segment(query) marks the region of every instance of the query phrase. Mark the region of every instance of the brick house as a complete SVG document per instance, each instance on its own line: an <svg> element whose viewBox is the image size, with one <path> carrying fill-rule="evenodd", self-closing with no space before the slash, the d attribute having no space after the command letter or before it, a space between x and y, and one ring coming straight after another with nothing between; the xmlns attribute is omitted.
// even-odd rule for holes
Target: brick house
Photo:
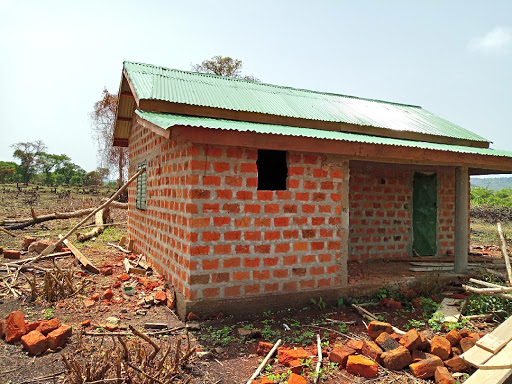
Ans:
<svg viewBox="0 0 512 384"><path fill-rule="evenodd" d="M146 171L129 189L129 234L135 241L135 250L146 255L153 265L176 289L180 317L191 311L197 313L234 312L307 303L310 297L332 299L342 295L347 286L347 260L392 260L421 255L454 255L456 271L463 272L467 269L468 237L469 175L512 172L512 153L490 149L488 140L428 112L420 107L311 91L163 68L125 61L119 93L119 105L114 136L114 145L129 147L129 174L145 165Z"/></svg>

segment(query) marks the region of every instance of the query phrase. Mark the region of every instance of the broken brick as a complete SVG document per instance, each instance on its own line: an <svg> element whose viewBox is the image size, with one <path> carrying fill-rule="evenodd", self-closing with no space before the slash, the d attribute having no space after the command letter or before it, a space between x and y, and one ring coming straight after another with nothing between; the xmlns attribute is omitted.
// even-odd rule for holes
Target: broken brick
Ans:
<svg viewBox="0 0 512 384"><path fill-rule="evenodd" d="M307 384L307 382L305 378L301 376L294 373L291 373L288 379L287 384Z"/></svg>
<svg viewBox="0 0 512 384"><path fill-rule="evenodd" d="M302 364L303 363L299 360L291 360L288 365L290 369L290 371L296 374L301 374L303 369Z"/></svg>
<svg viewBox="0 0 512 384"><path fill-rule="evenodd" d="M370 358L374 360L380 364L381 362L380 355L381 355L383 351L382 350L375 342L366 340L363 342L362 355L363 355Z"/></svg>
<svg viewBox="0 0 512 384"><path fill-rule="evenodd" d="M436 384L455 384L456 382L452 375L451 374L446 367L442 366L440 366L436 368L435 374L435 378Z"/></svg>
<svg viewBox="0 0 512 384"><path fill-rule="evenodd" d="M419 350L427 352L431 350L430 349L431 345L429 340L427 338L423 332L418 332L418 333L420 337L420 343L417 347Z"/></svg>
<svg viewBox="0 0 512 384"><path fill-rule="evenodd" d="M113 274L113 268L109 266L110 267L104 267L100 269L100 273L101 275L108 276Z"/></svg>
<svg viewBox="0 0 512 384"><path fill-rule="evenodd" d="M400 346L395 349L382 353L381 357L384 366L388 369L395 370L399 370L407 366L412 363L411 355L408 349L403 346Z"/></svg>
<svg viewBox="0 0 512 384"><path fill-rule="evenodd" d="M461 355L463 352L461 347L459 346L454 347L450 348L452 349L452 355L456 356L457 355Z"/></svg>
<svg viewBox="0 0 512 384"><path fill-rule="evenodd" d="M379 321L373 321L368 324L368 334L372 339L376 339L383 331L392 335L393 331L391 324Z"/></svg>
<svg viewBox="0 0 512 384"><path fill-rule="evenodd" d="M25 321L23 312L19 311L12 311L6 319L6 332L5 330L6 338L6 342L10 343L11 342L17 341L21 339L21 337L27 333Z"/></svg>
<svg viewBox="0 0 512 384"><path fill-rule="evenodd" d="M163 291L156 291L154 294L154 299L160 303L164 303L167 301L167 297L165 292Z"/></svg>
<svg viewBox="0 0 512 384"><path fill-rule="evenodd" d="M340 367L345 367L347 362L348 357L356 353L356 350L351 348L347 346L342 346L340 347L336 347L330 352L329 357L329 361L334 363L338 363Z"/></svg>
<svg viewBox="0 0 512 384"><path fill-rule="evenodd" d="M437 355L435 355L419 350L416 349L412 351L412 360L413 362L417 362L423 360Z"/></svg>
<svg viewBox="0 0 512 384"><path fill-rule="evenodd" d="M460 342L460 346L463 352L466 352L476 344L476 340L474 338L470 337L463 337Z"/></svg>
<svg viewBox="0 0 512 384"><path fill-rule="evenodd" d="M449 368L452 372L465 372L468 368L468 367L463 359L458 356L454 356L454 357L448 360L444 361L445 366Z"/></svg>
<svg viewBox="0 0 512 384"><path fill-rule="evenodd" d="M263 376L253 381L253 384L271 384L275 383L266 376Z"/></svg>
<svg viewBox="0 0 512 384"><path fill-rule="evenodd" d="M113 293L111 289L109 288L105 290L102 295L102 298L106 300L110 300L113 296Z"/></svg>
<svg viewBox="0 0 512 384"><path fill-rule="evenodd" d="M0 338L4 338L5 336L6 329L6 325L5 320L1 319L3 320L0 320Z"/></svg>
<svg viewBox="0 0 512 384"><path fill-rule="evenodd" d="M347 372L367 378L375 378L378 374L378 364L371 360L362 356L358 355L352 355L348 357L346 368Z"/></svg>
<svg viewBox="0 0 512 384"><path fill-rule="evenodd" d="M91 324L91 320L89 319L87 319L83 321L82 320L81 325L83 327L89 327Z"/></svg>
<svg viewBox="0 0 512 384"><path fill-rule="evenodd" d="M302 348L295 349L283 348L279 348L278 353L278 357L279 363L288 366L290 362L294 360L307 359L308 355L307 351Z"/></svg>
<svg viewBox="0 0 512 384"><path fill-rule="evenodd" d="M439 366L443 366L443 362L438 356L434 356L409 365L411 372L415 377L425 379L434 376L436 368Z"/></svg>
<svg viewBox="0 0 512 384"><path fill-rule="evenodd" d="M120 281L125 282L129 280L130 278L130 276L129 275L124 273L124 274L119 275L118 278Z"/></svg>
<svg viewBox="0 0 512 384"><path fill-rule="evenodd" d="M35 322L29 323L26 325L27 333L37 329L41 323L43 321L37 321Z"/></svg>
<svg viewBox="0 0 512 384"><path fill-rule="evenodd" d="M459 334L460 334L462 338L468 337L472 332L473 334L473 331L466 328L459 330Z"/></svg>
<svg viewBox="0 0 512 384"><path fill-rule="evenodd" d="M21 243L23 251L27 251L29 247L29 246L34 242L38 240L34 237L32 236L25 236Z"/></svg>
<svg viewBox="0 0 512 384"><path fill-rule="evenodd" d="M361 353L363 345L363 341L355 340L349 340L346 345L346 346L355 350L356 352Z"/></svg>
<svg viewBox="0 0 512 384"><path fill-rule="evenodd" d="M443 360L445 360L449 358L451 354L451 347L450 343L446 338L441 336L435 335L432 340L431 343L431 353L438 356Z"/></svg>
<svg viewBox="0 0 512 384"><path fill-rule="evenodd" d="M71 326L62 324L58 329L51 332L47 335L48 345L49 349L55 350L59 347L63 347L69 338L72 334L72 330Z"/></svg>
<svg viewBox="0 0 512 384"><path fill-rule="evenodd" d="M375 339L375 343L379 345L384 351L389 351L399 347L400 345L391 335L385 332L383 332Z"/></svg>
<svg viewBox="0 0 512 384"><path fill-rule="evenodd" d="M90 308L90 307L94 306L95 302L94 300L89 299L85 299L83 302L86 308Z"/></svg>
<svg viewBox="0 0 512 384"><path fill-rule="evenodd" d="M410 351L411 351L417 348L421 343L421 338L417 330L415 329L411 329L405 334L404 334L400 340L400 343Z"/></svg>
<svg viewBox="0 0 512 384"><path fill-rule="evenodd" d="M273 344L272 343L264 342L259 342L257 349L257 354L262 356L266 356L271 350L273 348Z"/></svg>
<svg viewBox="0 0 512 384"><path fill-rule="evenodd" d="M48 340L43 334L36 330L34 330L21 337L21 339L23 346L28 352L31 355L37 355L44 352L48 349Z"/></svg>
<svg viewBox="0 0 512 384"><path fill-rule="evenodd" d="M38 326L37 330L46 336L49 333L59 328L60 324L59 319L55 318L48 321L41 321L39 326Z"/></svg>
<svg viewBox="0 0 512 384"><path fill-rule="evenodd" d="M449 341L452 347L453 347L457 346L462 338L461 339L460 333L456 330L454 329L452 330L446 334L445 338Z"/></svg>
<svg viewBox="0 0 512 384"><path fill-rule="evenodd" d="M20 251L12 250L4 250L3 254L4 258L11 259L20 259L21 257L21 253Z"/></svg>
<svg viewBox="0 0 512 384"><path fill-rule="evenodd" d="M197 315L192 312L190 312L187 317L187 321L199 321L200 319Z"/></svg>

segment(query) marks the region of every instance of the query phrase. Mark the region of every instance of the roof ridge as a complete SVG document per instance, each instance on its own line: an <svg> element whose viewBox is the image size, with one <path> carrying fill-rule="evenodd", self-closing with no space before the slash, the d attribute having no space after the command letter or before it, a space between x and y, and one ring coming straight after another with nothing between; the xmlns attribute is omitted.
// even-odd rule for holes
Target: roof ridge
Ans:
<svg viewBox="0 0 512 384"><path fill-rule="evenodd" d="M199 72L182 70L180 69L171 68L144 63L125 60L123 66L127 63L157 68L169 71L173 71L208 77L218 78L230 81L236 81L245 83L265 85L276 88L293 90L324 95L337 96L352 99L393 105L423 109L422 107L417 105L400 103L377 99L373 99L355 96L340 94L329 92L325 92L287 86L278 85L269 83L248 81L242 78L236 78L217 75Z"/></svg>

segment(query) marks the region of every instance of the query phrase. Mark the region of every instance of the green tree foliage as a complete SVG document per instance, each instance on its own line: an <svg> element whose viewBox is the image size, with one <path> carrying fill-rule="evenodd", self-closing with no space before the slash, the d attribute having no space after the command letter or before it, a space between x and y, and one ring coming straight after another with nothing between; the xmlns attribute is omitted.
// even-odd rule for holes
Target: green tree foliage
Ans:
<svg viewBox="0 0 512 384"><path fill-rule="evenodd" d="M43 152L38 155L37 159L37 163L41 172L43 175L43 183L47 185L53 184L55 182L55 178L53 176L52 171L59 168L64 162L70 162L71 159L66 155L58 155L50 154Z"/></svg>
<svg viewBox="0 0 512 384"><path fill-rule="evenodd" d="M32 142L21 142L14 144L11 146L14 150L13 156L21 161L20 165L22 176L22 181L26 184L28 184L35 173L37 169L37 158L41 153L46 151L46 145L40 140Z"/></svg>
<svg viewBox="0 0 512 384"><path fill-rule="evenodd" d="M70 161L64 161L59 168L55 170L56 180L57 184L63 184L70 185L73 177L75 176L74 181L78 184L82 184L78 182L80 179L80 174L82 180L84 175L85 177L86 171L79 166L75 164Z"/></svg>
<svg viewBox="0 0 512 384"><path fill-rule="evenodd" d="M12 162L8 162L0 161L0 182L2 183L9 182L13 182L17 181L17 177L19 173L18 166L16 163Z"/></svg>
<svg viewBox="0 0 512 384"><path fill-rule="evenodd" d="M251 75L242 76L242 70L243 64L241 60L230 58L232 57L225 57L218 55L213 57L209 60L205 60L200 64L192 65L192 70L198 72L212 74L216 75L242 79L255 82L259 82L259 79Z"/></svg>
<svg viewBox="0 0 512 384"><path fill-rule="evenodd" d="M84 176L83 180L83 184L86 185L94 186L103 185L104 183L104 179L108 176L109 172L110 171L106 168L97 168L96 170L88 173Z"/></svg>
<svg viewBox="0 0 512 384"><path fill-rule="evenodd" d="M105 88L102 93L102 98L94 104L94 109L91 115L93 136L97 143L98 151L98 162L101 167L113 172L118 174L118 187L122 186L126 178L128 162L128 148L122 147L113 147L113 140L115 121L117 112L118 98L117 94L112 94Z"/></svg>
<svg viewBox="0 0 512 384"><path fill-rule="evenodd" d="M512 207L512 188L507 188L495 191L487 188L481 187L471 187L471 205L474 206L504 207Z"/></svg>

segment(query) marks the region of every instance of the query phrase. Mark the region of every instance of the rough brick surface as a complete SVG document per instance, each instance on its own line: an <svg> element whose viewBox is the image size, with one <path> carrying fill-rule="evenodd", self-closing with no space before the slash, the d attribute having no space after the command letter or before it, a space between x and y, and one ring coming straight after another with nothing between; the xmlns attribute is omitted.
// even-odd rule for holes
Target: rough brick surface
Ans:
<svg viewBox="0 0 512 384"><path fill-rule="evenodd" d="M438 356L434 356L427 359L422 360L418 362L410 364L409 367L413 375L419 378L425 379L434 376L437 366L443 366L443 362Z"/></svg>
<svg viewBox="0 0 512 384"><path fill-rule="evenodd" d="M3 339L5 336L6 328L6 324L4 319L0 320L0 339Z"/></svg>
<svg viewBox="0 0 512 384"><path fill-rule="evenodd" d="M332 350L329 354L329 361L331 362L338 363L341 367L345 368L347 361L348 357L356 353L356 350L353 349L347 346L340 346L342 347L337 347Z"/></svg>
<svg viewBox="0 0 512 384"><path fill-rule="evenodd" d="M303 368L302 364L300 360L293 360L288 363L288 367L290 368L290 371L296 374L301 374L303 369Z"/></svg>
<svg viewBox="0 0 512 384"><path fill-rule="evenodd" d="M3 251L3 254L4 258L11 259L20 259L21 257L21 253L20 251L12 250L7 250L7 249Z"/></svg>
<svg viewBox="0 0 512 384"><path fill-rule="evenodd" d="M385 351L389 351L399 347L400 345L391 335L385 332L382 332L375 340L376 344L377 344Z"/></svg>
<svg viewBox="0 0 512 384"><path fill-rule="evenodd" d="M463 359L458 356L454 356L454 357L448 360L444 361L445 366L449 368L450 371L455 372L463 372L467 371L468 367L464 361Z"/></svg>
<svg viewBox="0 0 512 384"><path fill-rule="evenodd" d="M363 341L357 340L349 340L346 345L346 346L355 350L357 351L355 352L361 353L363 345Z"/></svg>
<svg viewBox="0 0 512 384"><path fill-rule="evenodd" d="M47 339L43 334L36 330L34 330L21 337L23 347L27 350L30 355L37 355L44 352L48 349L48 343Z"/></svg>
<svg viewBox="0 0 512 384"><path fill-rule="evenodd" d="M17 341L21 339L21 337L27 333L24 315L21 311L12 311L6 319L6 341L10 343L11 342Z"/></svg>
<svg viewBox="0 0 512 384"><path fill-rule="evenodd" d="M427 352L430 351L430 342L427 338L423 332L418 332L420 337L420 343L417 347L419 350Z"/></svg>
<svg viewBox="0 0 512 384"><path fill-rule="evenodd" d="M457 382L456 381L446 367L445 367L440 366L436 368L435 374L435 378L436 384L454 384Z"/></svg>
<svg viewBox="0 0 512 384"><path fill-rule="evenodd" d="M37 329L39 332L46 336L49 333L59 328L60 326L60 321L56 318L55 318L48 321L41 321Z"/></svg>
<svg viewBox="0 0 512 384"><path fill-rule="evenodd" d="M436 356L436 355L419 350L416 349L411 352L413 362L417 362L426 359Z"/></svg>
<svg viewBox="0 0 512 384"><path fill-rule="evenodd" d="M395 370L399 370L407 366L412 363L411 354L408 349L402 346L400 346L395 349L382 353L381 357L384 365L387 369Z"/></svg>
<svg viewBox="0 0 512 384"><path fill-rule="evenodd" d="M21 241L22 249L25 251L27 251L29 247L33 242L37 241L37 239L35 237L31 236L25 236L23 240Z"/></svg>
<svg viewBox="0 0 512 384"><path fill-rule="evenodd" d="M270 352L273 347L273 345L272 343L264 342L259 342L257 349L257 354L261 356L265 356Z"/></svg>
<svg viewBox="0 0 512 384"><path fill-rule="evenodd" d="M404 334L400 340L400 343L410 351L411 351L417 348L421 343L421 339L420 335L416 329L411 329L405 334Z"/></svg>
<svg viewBox="0 0 512 384"><path fill-rule="evenodd" d="M295 360L299 360L308 358L308 354L307 351L301 348L297 349L279 348L278 351L278 359L280 364L288 366L291 361Z"/></svg>
<svg viewBox="0 0 512 384"><path fill-rule="evenodd" d="M293 373L291 373L288 379L287 384L306 384L307 382L305 378L297 374Z"/></svg>
<svg viewBox="0 0 512 384"><path fill-rule="evenodd" d="M438 356L443 360L445 360L449 358L451 354L451 347L450 343L446 338L441 336L436 335L432 338L431 345L431 353Z"/></svg>
<svg viewBox="0 0 512 384"><path fill-rule="evenodd" d="M379 321L373 321L368 324L368 331L367 329L368 334L372 339L376 339L382 332L385 332L392 335L393 331L391 324Z"/></svg>
<svg viewBox="0 0 512 384"><path fill-rule="evenodd" d="M367 378L375 378L378 374L378 364L371 360L359 355L352 355L348 357L346 368L347 372Z"/></svg>
<svg viewBox="0 0 512 384"><path fill-rule="evenodd" d="M383 351L382 350L375 342L367 340L363 342L362 354L374 360L380 364L382 361L380 357Z"/></svg>
<svg viewBox="0 0 512 384"><path fill-rule="evenodd" d="M71 326L62 324L58 329L51 332L47 335L48 344L48 348L54 350L65 345L69 338L72 334L72 330Z"/></svg>
<svg viewBox="0 0 512 384"><path fill-rule="evenodd" d="M477 340L471 337L463 337L460 342L460 346L463 352L465 352L467 351L475 345Z"/></svg>
<svg viewBox="0 0 512 384"><path fill-rule="evenodd" d="M43 321L38 321L34 322L26 324L26 327L27 333L37 329L42 322Z"/></svg>
<svg viewBox="0 0 512 384"><path fill-rule="evenodd" d="M452 347L454 347L458 345L461 339L460 333L455 329L452 330L446 334L445 338L449 341Z"/></svg>

